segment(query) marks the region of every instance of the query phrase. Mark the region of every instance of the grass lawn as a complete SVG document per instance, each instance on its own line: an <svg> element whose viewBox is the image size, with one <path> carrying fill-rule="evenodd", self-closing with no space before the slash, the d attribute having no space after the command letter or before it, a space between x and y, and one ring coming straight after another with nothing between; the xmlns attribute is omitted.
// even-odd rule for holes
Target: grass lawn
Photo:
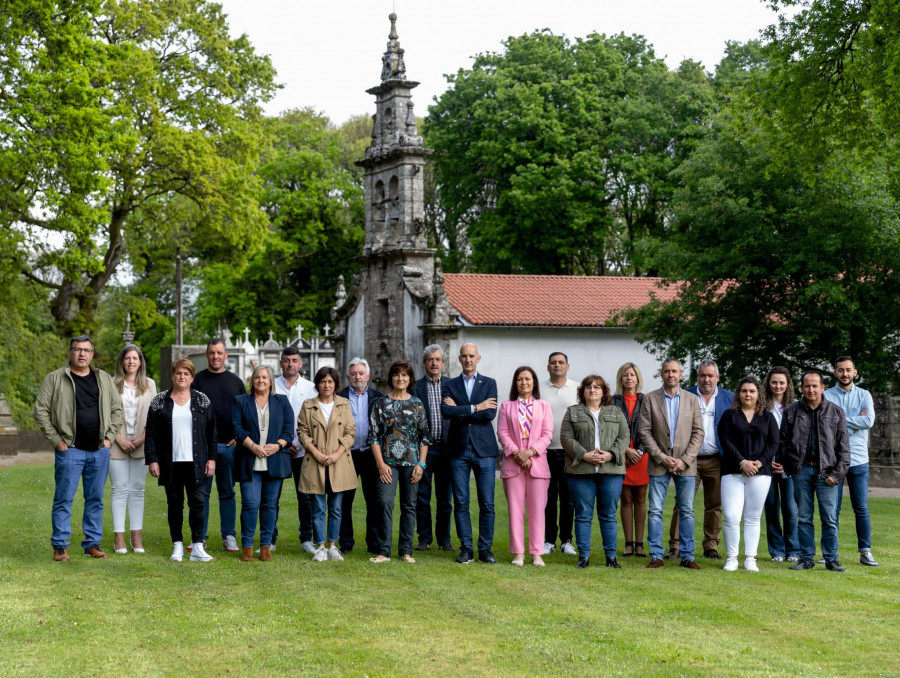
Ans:
<svg viewBox="0 0 900 678"><path fill-rule="evenodd" d="M104 547L111 558L99 562L80 555L80 492L76 500L71 563L53 563L49 540L53 465L0 467L0 676L229 674L422 675L745 675L900 676L900 499L872 499L871 504L878 569L857 565L852 509L845 500L840 539L844 575L827 572L822 565L809 572L793 572L762 557L759 574L722 572L721 565L699 558L703 571L693 572L667 564L662 570L645 570L646 559L622 558L623 570L606 570L595 523L592 567L576 571L574 556L548 555L546 568L509 566L506 503L499 481L496 490L498 566L458 565L444 552L415 553L418 563L368 564L366 552L353 551L343 563L312 563L296 539L296 501L287 487L282 499L281 541L271 563L240 563L237 554L223 554L218 534L209 541L214 563L171 562L163 489L148 481L144 535L147 555L114 555L107 493ZM217 532L218 516L215 498L210 526ZM361 495L355 512L363 525Z"/></svg>

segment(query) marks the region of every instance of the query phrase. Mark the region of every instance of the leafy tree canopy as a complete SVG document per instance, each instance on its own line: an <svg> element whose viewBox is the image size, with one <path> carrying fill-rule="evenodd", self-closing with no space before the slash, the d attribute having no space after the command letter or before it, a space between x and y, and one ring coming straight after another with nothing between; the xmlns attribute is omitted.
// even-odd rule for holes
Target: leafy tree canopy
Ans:
<svg viewBox="0 0 900 678"><path fill-rule="evenodd" d="M253 173L267 142L259 105L274 93L274 72L268 58L256 54L245 35L232 40L220 5L202 0L10 0L0 17L0 216L4 227L14 229L18 246L13 259L23 274L52 292L52 315L63 335L93 328L98 298L133 248L159 238L203 242L218 259L229 260L258 247L268 221L258 207L260 181Z"/></svg>
<svg viewBox="0 0 900 678"><path fill-rule="evenodd" d="M669 176L704 134L703 117L713 97L701 65L686 60L676 72L670 71L641 36L591 34L575 41L543 31L506 40L504 52L478 54L471 69L462 69L448 78L451 86L430 109L424 130L428 144L435 149L434 169L448 268L468 267L488 272L595 274L636 271L640 265L632 258L632 242L663 227L673 186Z"/></svg>

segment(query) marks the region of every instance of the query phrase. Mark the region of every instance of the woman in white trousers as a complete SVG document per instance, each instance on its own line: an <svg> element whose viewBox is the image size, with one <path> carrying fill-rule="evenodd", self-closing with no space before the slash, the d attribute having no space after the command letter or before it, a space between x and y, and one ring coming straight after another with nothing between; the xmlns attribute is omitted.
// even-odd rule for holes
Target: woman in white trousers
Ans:
<svg viewBox="0 0 900 678"><path fill-rule="evenodd" d="M721 466L721 497L724 519L724 538L726 550L725 572L738 570L740 525L742 514L744 525L744 569L753 572L759 572L756 560L760 534L760 520L771 482L771 465L779 446L779 429L773 414L767 409L760 382L755 377L747 376L740 380L732 406L721 418L717 431L723 451Z"/></svg>
<svg viewBox="0 0 900 678"><path fill-rule="evenodd" d="M126 511L129 518L131 534L130 543L135 553L144 553L142 538L142 524L144 509L144 495L147 472L144 456L145 427L150 403L157 392L155 382L147 376L144 356L137 346L130 344L122 348L116 359L114 382L122 400L124 415L124 422L110 449L109 475L111 483L111 499L115 554L126 554L125 527Z"/></svg>

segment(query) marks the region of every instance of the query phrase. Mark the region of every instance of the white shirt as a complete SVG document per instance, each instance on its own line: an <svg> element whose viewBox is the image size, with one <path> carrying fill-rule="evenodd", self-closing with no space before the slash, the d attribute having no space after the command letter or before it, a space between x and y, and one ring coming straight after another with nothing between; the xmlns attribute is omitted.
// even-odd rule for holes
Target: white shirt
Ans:
<svg viewBox="0 0 900 678"><path fill-rule="evenodd" d="M137 388L123 384L123 391L121 397L123 408L123 415L125 427L126 438L131 439L134 437L139 399L137 395Z"/></svg>
<svg viewBox="0 0 900 678"><path fill-rule="evenodd" d="M334 401L326 404L321 402L322 401L317 401L317 404L320 409L325 420L326 426L330 423L330 418L332 414L334 407Z"/></svg>
<svg viewBox="0 0 900 678"><path fill-rule="evenodd" d="M704 429L704 438L698 456L710 456L719 454L715 421L716 409L716 398L718 393L718 389L716 386L707 404L703 395L698 392L697 396L701 411L702 420Z"/></svg>
<svg viewBox="0 0 900 678"><path fill-rule="evenodd" d="M567 408L577 403L577 391L578 383L568 378L563 386L557 387L548 379L541 383L541 398L550 404L553 417L553 437L548 449L562 449L560 438L561 425Z"/></svg>
<svg viewBox="0 0 900 678"><path fill-rule="evenodd" d="M784 406L781 403L773 402L772 407L772 413L775 418L778 425L780 429L780 427L783 415Z"/></svg>
<svg viewBox="0 0 900 678"><path fill-rule="evenodd" d="M192 417L190 407L190 399L183 405L179 405L173 401L172 428L172 458L173 462L193 462L192 433Z"/></svg>
<svg viewBox="0 0 900 678"><path fill-rule="evenodd" d="M297 378L292 386L288 386L284 376L280 376L275 379L276 393L284 395L289 399L294 414L293 425L293 438L292 442L293 446L297 448L298 452L291 452L292 457L304 457L305 451L300 445L297 433L297 420L304 401L313 398L317 397L317 392L313 383L301 377Z"/></svg>
<svg viewBox="0 0 900 678"><path fill-rule="evenodd" d="M600 426L599 422L600 408L595 412L588 410L594 418L595 426L595 442L594 449L599 449L600 445ZM595 465L595 473L600 473L600 467Z"/></svg>

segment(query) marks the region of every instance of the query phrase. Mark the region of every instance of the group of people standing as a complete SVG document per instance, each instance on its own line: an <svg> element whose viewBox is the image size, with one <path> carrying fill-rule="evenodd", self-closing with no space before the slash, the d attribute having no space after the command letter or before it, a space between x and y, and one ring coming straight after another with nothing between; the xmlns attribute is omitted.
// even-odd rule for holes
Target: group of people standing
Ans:
<svg viewBox="0 0 900 678"><path fill-rule="evenodd" d="M837 528L842 484L846 475L856 520L861 564L874 566L868 510L868 431L875 419L871 395L854 384L857 375L851 357L835 361L836 387L825 391L823 375L813 370L802 375L802 399L795 400L789 371L773 367L762 384L752 376L741 379L734 393L718 387L718 368L712 360L699 364L697 387L681 390L682 368L676 359L662 362L663 387L644 395L641 371L633 362L619 367L613 387L595 373L576 383L568 378L568 357L560 351L550 354L545 381L526 365L513 373L508 398L499 402L496 381L477 372L481 357L475 344L463 344L458 357L463 374L448 379L440 345L425 348L421 379L407 361L394 362L387 371L388 394L369 387L369 363L355 357L348 366L349 385L341 390L340 375L332 366L319 369L312 382L301 378L302 360L296 347L283 350L279 377L265 364L254 368L248 394L241 379L226 370L227 348L218 337L207 344L207 368L197 373L191 360L177 360L172 367L172 389L157 394L139 347L127 344L119 353L113 378L92 366L93 344L85 335L70 341L68 366L47 374L34 407L35 421L56 450L52 543L55 561L68 561L72 500L80 480L85 488L83 553L101 559L104 481L110 477L115 553L126 553L125 518L129 517L131 550L141 554L145 466L165 489L173 560L212 561L207 550L209 499L215 477L223 549L252 562L257 531L259 560L270 561L278 539L279 500L285 479L292 478L297 498L300 547L316 561L339 560L355 547L352 507L359 484L366 506L365 542L373 564L391 560L394 510L397 494L401 497L397 557L414 564L413 552L436 547L452 553L451 519L459 539L458 563L470 563L477 557L470 513L470 478L474 476L479 513L477 559L494 564L494 481L499 470L509 508L509 548L514 566L524 565L526 516L532 565L544 566L543 556L556 551L577 556L577 568L590 566L592 521L596 506L606 566L618 569L617 516L620 498L626 557L645 557L644 525L649 539L649 568L663 567L665 559L678 559L684 568L699 569L694 556L693 495L704 486L704 556L716 560L723 513L727 572L738 569L740 522L744 527L744 568L755 572L761 516L765 509L772 561L793 561L792 570L814 567L813 496L820 507L822 555L827 569L843 571L837 557ZM662 510L670 482L677 492L668 552L664 554ZM237 545L235 482L241 485L241 545ZM186 548L182 532L185 497L191 538Z"/></svg>

